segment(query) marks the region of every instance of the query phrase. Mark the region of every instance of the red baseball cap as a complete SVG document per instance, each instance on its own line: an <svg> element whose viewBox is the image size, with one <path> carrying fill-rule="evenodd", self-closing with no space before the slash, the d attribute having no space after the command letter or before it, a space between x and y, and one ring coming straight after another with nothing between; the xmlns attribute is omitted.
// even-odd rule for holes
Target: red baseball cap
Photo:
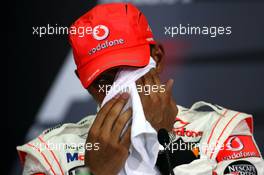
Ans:
<svg viewBox="0 0 264 175"><path fill-rule="evenodd" d="M71 45L73 49L74 58L80 80L84 88L87 88L100 74L108 69L119 66L127 66L144 67L149 63L150 53L149 44L155 44L152 32L145 16L136 7L129 3L110 3L98 5L76 20L70 28L69 39Z"/></svg>

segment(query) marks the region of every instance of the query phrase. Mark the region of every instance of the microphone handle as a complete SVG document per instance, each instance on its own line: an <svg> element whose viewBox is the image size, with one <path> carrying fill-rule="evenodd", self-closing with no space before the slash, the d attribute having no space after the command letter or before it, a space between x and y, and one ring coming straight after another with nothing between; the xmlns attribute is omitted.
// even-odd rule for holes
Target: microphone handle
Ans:
<svg viewBox="0 0 264 175"><path fill-rule="evenodd" d="M169 169L169 174L171 175L175 175L173 171L173 168L172 168L169 155L168 150L167 151L165 147L165 153L168 165Z"/></svg>

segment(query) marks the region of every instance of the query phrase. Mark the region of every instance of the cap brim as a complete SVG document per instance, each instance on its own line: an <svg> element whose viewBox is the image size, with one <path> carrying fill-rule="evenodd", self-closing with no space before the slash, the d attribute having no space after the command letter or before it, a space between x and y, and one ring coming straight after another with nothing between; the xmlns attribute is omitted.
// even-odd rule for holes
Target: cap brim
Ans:
<svg viewBox="0 0 264 175"><path fill-rule="evenodd" d="M142 45L133 47L125 48L109 52L99 56L95 58L85 65L85 66L78 70L79 77L84 88L87 88L100 74L109 69L119 66L124 66L143 67L147 65L148 65L150 58L150 51L149 44L146 44Z"/></svg>

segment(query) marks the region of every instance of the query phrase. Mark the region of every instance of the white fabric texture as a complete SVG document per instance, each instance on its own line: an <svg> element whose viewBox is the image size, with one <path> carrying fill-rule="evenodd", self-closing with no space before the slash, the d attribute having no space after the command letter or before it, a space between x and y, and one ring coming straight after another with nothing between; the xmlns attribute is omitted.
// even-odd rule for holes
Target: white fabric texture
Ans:
<svg viewBox="0 0 264 175"><path fill-rule="evenodd" d="M212 175L213 170L216 168L217 164L215 161L210 160L205 157L200 159L195 160L188 164L185 164L177 166L173 169L173 171L175 174L176 175Z"/></svg>
<svg viewBox="0 0 264 175"><path fill-rule="evenodd" d="M148 65L142 68L124 68L120 69L116 76L116 78L113 85L106 96L103 101L102 106L116 95L122 91L122 89L126 89L130 95L128 102L125 107L123 111L131 107L133 111L132 114L131 137L131 142L130 153L128 158L123 169L119 173L119 175L126 175L124 174L133 175L143 175L149 174L153 175L155 174L159 174L158 170L154 167L157 159L159 148L159 144L157 138L157 133L150 123L146 120L143 109L139 94L137 90L136 81L152 69L156 67L155 61L150 56L150 60Z"/></svg>
<svg viewBox="0 0 264 175"><path fill-rule="evenodd" d="M43 166L37 159L30 155L28 155L27 157L26 155L24 167L23 169L23 173L21 174L26 175L33 174L37 172L40 172L48 174Z"/></svg>

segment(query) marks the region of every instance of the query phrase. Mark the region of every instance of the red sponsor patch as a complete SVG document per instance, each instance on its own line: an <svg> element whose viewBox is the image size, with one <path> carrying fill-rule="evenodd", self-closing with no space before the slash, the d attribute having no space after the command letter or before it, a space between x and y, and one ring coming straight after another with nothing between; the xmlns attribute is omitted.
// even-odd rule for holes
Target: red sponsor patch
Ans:
<svg viewBox="0 0 264 175"><path fill-rule="evenodd" d="M179 128L173 128L172 131L173 131L175 135L183 137L200 137L204 134L203 133L202 131L198 131L188 130L186 128L182 128L178 129Z"/></svg>
<svg viewBox="0 0 264 175"><path fill-rule="evenodd" d="M217 162L219 162L225 160L231 160L243 158L252 157L260 157L260 154L252 138L252 136L242 135L232 135L234 136L229 136L228 139L224 142L223 149L220 150L216 158Z"/></svg>
<svg viewBox="0 0 264 175"><path fill-rule="evenodd" d="M200 131L187 130L185 127L189 124L191 123L184 121L181 119L176 117L174 125L174 128L172 130L176 136L177 135L183 137L200 137L204 134L202 133L204 132Z"/></svg>

